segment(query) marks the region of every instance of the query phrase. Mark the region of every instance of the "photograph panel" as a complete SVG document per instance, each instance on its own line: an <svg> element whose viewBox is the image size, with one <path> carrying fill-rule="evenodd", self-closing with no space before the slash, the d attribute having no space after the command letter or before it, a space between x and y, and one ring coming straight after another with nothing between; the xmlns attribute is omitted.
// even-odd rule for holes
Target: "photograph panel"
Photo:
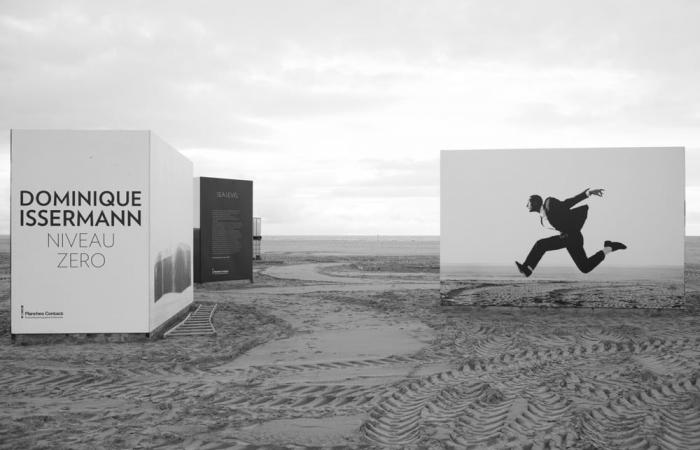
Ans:
<svg viewBox="0 0 700 450"><path fill-rule="evenodd" d="M685 188L684 149L678 147L652 148L533 149L442 151L441 156L441 303L445 305L613 307L620 308L680 308L684 301L684 278Z"/></svg>

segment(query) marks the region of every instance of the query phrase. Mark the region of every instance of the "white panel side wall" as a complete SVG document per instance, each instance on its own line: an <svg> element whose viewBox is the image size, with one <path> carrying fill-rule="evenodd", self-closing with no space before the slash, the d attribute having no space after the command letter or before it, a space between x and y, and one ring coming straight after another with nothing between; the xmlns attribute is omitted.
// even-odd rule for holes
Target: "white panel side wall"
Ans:
<svg viewBox="0 0 700 450"><path fill-rule="evenodd" d="M149 267L150 281L150 330L155 329L193 301L193 251L192 244L193 216L192 212L193 198L192 180L193 176L193 165L188 159L151 132L150 169L150 186L151 192L150 215L150 263Z"/></svg>
<svg viewBox="0 0 700 450"><path fill-rule="evenodd" d="M48 131L13 130L11 136L12 179L11 192L11 302L12 334L50 333L139 333L148 331L148 246L148 192L147 177L148 133L143 131ZM102 210L108 212L113 208L30 203L26 194L24 206L20 204L20 191L58 193L77 191L141 191L141 208L125 207L135 212L141 210L141 223L129 226L100 224L96 226L70 224L64 220L67 211L98 214ZM28 219L29 210L56 211L57 222L39 225ZM124 208L116 205L115 210Z"/></svg>

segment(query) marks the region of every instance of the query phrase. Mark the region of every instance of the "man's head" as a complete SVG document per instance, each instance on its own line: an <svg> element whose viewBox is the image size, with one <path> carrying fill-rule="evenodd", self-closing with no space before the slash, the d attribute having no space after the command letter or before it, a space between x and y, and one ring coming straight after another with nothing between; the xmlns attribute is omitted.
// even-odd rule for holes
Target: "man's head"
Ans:
<svg viewBox="0 0 700 450"><path fill-rule="evenodd" d="M531 195L527 204L527 207L530 212L539 212L542 206L542 198L538 195Z"/></svg>

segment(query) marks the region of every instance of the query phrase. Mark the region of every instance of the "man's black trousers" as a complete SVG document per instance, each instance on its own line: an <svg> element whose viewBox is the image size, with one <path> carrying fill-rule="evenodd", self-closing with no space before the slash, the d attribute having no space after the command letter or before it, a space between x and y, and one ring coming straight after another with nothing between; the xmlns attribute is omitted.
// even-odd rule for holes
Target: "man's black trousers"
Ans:
<svg viewBox="0 0 700 450"><path fill-rule="evenodd" d="M586 273L590 272L604 260L605 254L602 250L597 252L588 258L583 246L584 240L580 231L573 231L550 237L539 240L535 243L524 264L534 270L541 259L546 252L566 248L574 262L581 272Z"/></svg>

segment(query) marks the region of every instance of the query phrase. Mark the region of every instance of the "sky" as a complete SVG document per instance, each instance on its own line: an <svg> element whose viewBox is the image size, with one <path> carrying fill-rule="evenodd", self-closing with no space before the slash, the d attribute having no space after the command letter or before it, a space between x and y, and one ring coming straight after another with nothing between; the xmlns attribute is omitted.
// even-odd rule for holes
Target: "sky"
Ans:
<svg viewBox="0 0 700 450"><path fill-rule="evenodd" d="M700 2L692 1L408 1L260 1L250 2L118 1L0 1L0 234L9 231L9 129L150 129L193 160L195 175L254 180L254 214L263 218L263 235L307 234L438 235L440 228L440 150L480 148L687 146L687 234L700 235L700 33Z"/></svg>
<svg viewBox="0 0 700 450"><path fill-rule="evenodd" d="M441 264L469 264L512 265L515 260L523 262L536 240L560 234L543 227L537 214L528 212L526 205L530 195L537 194L542 198L553 197L563 201L588 189L604 188L603 197L592 196L579 205L588 204L588 217L582 231L586 252L590 255L603 248L604 240L623 242L628 248L606 258L606 266L677 266L682 268L684 257L684 179L683 150L679 148L631 148L625 149L611 149L444 151L441 157ZM542 266L572 266L570 258L566 250L547 254L542 261Z"/></svg>

